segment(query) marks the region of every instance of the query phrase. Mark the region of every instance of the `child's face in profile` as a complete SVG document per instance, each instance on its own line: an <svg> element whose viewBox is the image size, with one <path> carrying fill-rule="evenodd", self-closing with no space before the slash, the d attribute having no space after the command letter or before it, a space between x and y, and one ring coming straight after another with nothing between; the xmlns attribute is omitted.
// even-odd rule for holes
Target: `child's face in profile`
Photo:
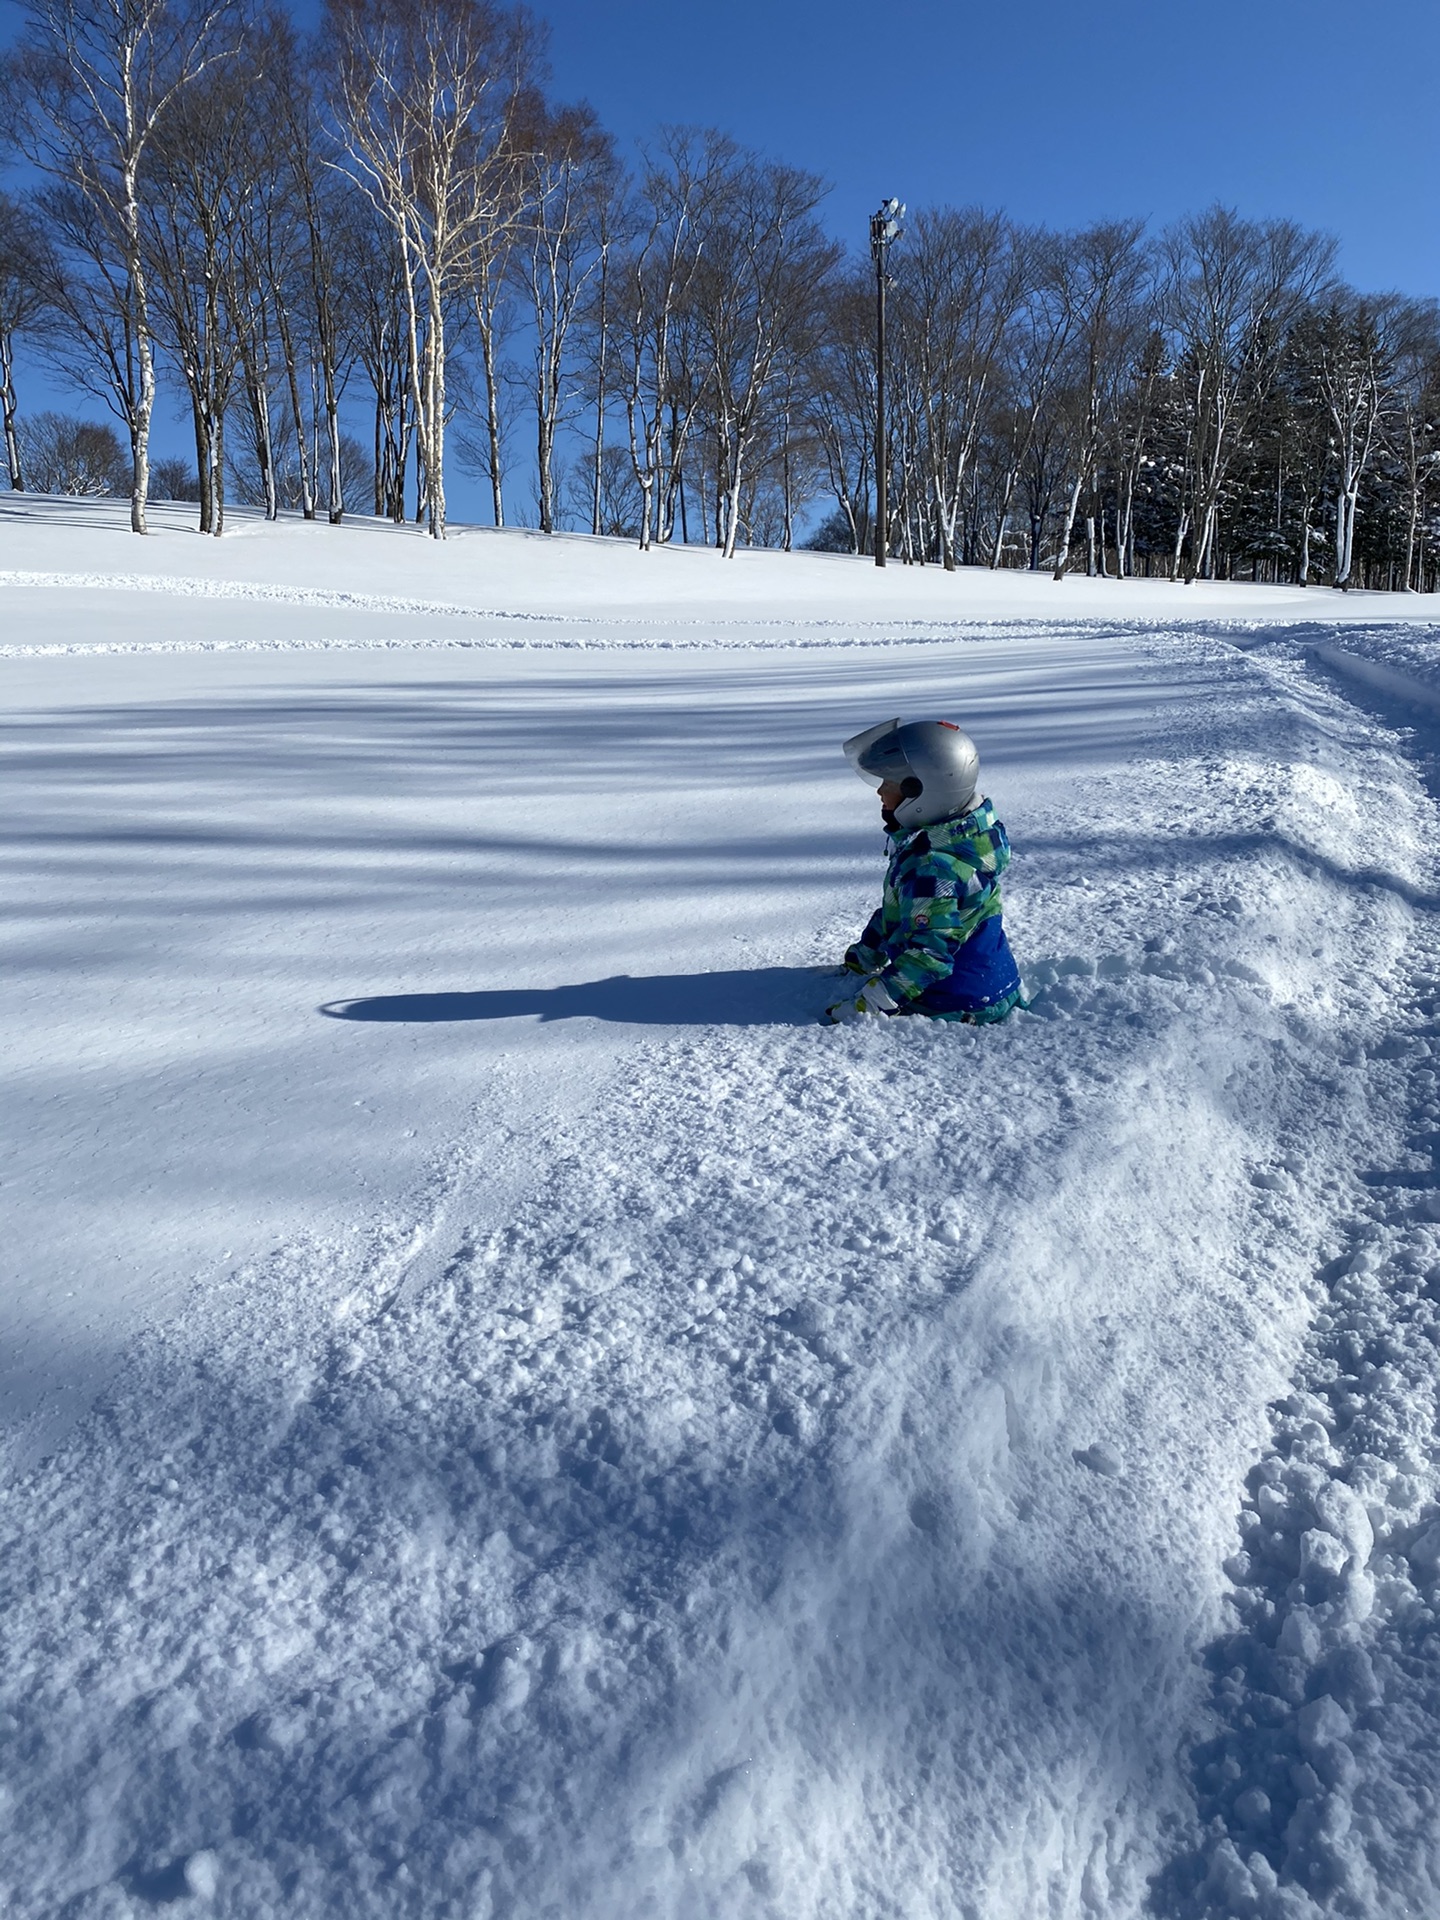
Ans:
<svg viewBox="0 0 1440 1920"><path fill-rule="evenodd" d="M897 782L887 781L879 787L879 797L882 813L882 819L887 829L893 830L897 824L894 817L894 810L905 798L902 786Z"/></svg>

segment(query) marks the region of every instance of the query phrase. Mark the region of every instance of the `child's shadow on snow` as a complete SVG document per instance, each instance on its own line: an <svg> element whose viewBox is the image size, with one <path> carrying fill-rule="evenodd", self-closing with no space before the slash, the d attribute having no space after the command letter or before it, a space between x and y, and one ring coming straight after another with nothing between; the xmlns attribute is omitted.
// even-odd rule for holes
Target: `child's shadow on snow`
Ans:
<svg viewBox="0 0 1440 1920"><path fill-rule="evenodd" d="M584 1017L622 1023L674 1025L811 1025L840 990L838 968L776 968L634 978L624 975L589 983L545 989L508 989L388 995L330 1002L318 1010L329 1017L361 1022L432 1023L535 1017L547 1021Z"/></svg>

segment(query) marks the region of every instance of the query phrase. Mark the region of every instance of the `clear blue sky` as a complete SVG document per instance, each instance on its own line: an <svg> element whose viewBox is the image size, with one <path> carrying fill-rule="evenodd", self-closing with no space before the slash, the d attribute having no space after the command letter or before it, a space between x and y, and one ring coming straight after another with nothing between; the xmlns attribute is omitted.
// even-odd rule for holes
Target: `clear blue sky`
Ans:
<svg viewBox="0 0 1440 1920"><path fill-rule="evenodd" d="M1338 235L1346 276L1367 288L1440 295L1440 119L1434 100L1440 61L1440 3L1427 0L1106 0L1090 7L1063 0L981 5L975 0L739 0L703 7L676 0L540 0L533 10L551 23L554 84L563 97L587 96L616 134L632 138L664 119L713 124L832 180L829 224L860 239L869 211L891 192L912 204L981 201L1029 220L1065 225L1130 212L1163 221L1221 199L1252 215L1285 214Z"/></svg>
<svg viewBox="0 0 1440 1920"><path fill-rule="evenodd" d="M1440 295L1440 122L1434 99L1440 67L1440 3L1426 0L1105 0L1091 7L1065 0L983 5L966 0L735 0L703 7L690 0L537 0L531 9L550 24L554 88L564 98L587 97L624 142L668 120L709 124L828 177L835 188L826 215L836 232L862 237L867 213L892 191L912 204L978 201L1061 226L1107 215L1141 213L1161 222L1220 198L1251 214L1287 214L1340 237L1344 272L1361 287ZM0 0L0 44L17 32L22 10L16 0ZM314 19L318 0L293 0L297 16Z"/></svg>

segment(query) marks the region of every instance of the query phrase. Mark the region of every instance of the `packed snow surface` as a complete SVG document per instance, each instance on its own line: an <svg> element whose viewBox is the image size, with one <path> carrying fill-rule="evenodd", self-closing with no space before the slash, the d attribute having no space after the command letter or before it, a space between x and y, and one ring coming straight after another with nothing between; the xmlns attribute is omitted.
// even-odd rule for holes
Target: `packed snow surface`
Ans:
<svg viewBox="0 0 1440 1920"><path fill-rule="evenodd" d="M4 1289L0 1291L0 1910L20 1916L285 1915L985 1920L1426 1915L1440 1907L1439 1025L1435 784L1440 641L1426 601L909 571L798 556L635 555L613 544L463 534L438 553L407 531L241 523L237 539L123 535L109 503L19 502L0 517L7 966ZM875 901L882 855L872 796L846 770L837 741L886 713L944 712L970 726L1016 853L1006 917L1035 1005L996 1030L903 1021L821 1028L834 962Z"/></svg>

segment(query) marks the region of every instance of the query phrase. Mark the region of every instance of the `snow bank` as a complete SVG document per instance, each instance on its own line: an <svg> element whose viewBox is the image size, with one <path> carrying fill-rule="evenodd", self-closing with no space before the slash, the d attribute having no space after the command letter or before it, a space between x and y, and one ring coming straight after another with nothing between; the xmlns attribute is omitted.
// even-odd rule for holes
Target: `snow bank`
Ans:
<svg viewBox="0 0 1440 1920"><path fill-rule="evenodd" d="M1436 1195L1440 1079L1435 1016L1440 985L1433 894L1419 891L1403 973L1390 987L1390 1026L1364 1053L1371 1122L1355 1141L1354 1175L1321 1243L1311 1327L1289 1393L1276 1402L1272 1443L1247 1479L1239 1550L1225 1562L1233 1587L1233 1627L1210 1647L1216 1732L1196 1748L1193 1764L1206 1840L1171 1865L1160 1906L1217 1920L1318 1920L1319 1914L1386 1915L1428 1911L1436 1902L1434 1755L1440 1708L1440 1644L1435 1631L1440 1548L1440 1446L1437 1442L1440 1328L1440 1207ZM1346 635L1362 667L1379 651L1381 674L1343 677L1395 701L1386 636ZM1290 1171L1282 1166L1273 1185L1282 1205L1295 1199ZM1423 884L1434 870L1422 842L1411 872ZM1339 1056L1342 1069L1363 1065L1354 1053Z"/></svg>

